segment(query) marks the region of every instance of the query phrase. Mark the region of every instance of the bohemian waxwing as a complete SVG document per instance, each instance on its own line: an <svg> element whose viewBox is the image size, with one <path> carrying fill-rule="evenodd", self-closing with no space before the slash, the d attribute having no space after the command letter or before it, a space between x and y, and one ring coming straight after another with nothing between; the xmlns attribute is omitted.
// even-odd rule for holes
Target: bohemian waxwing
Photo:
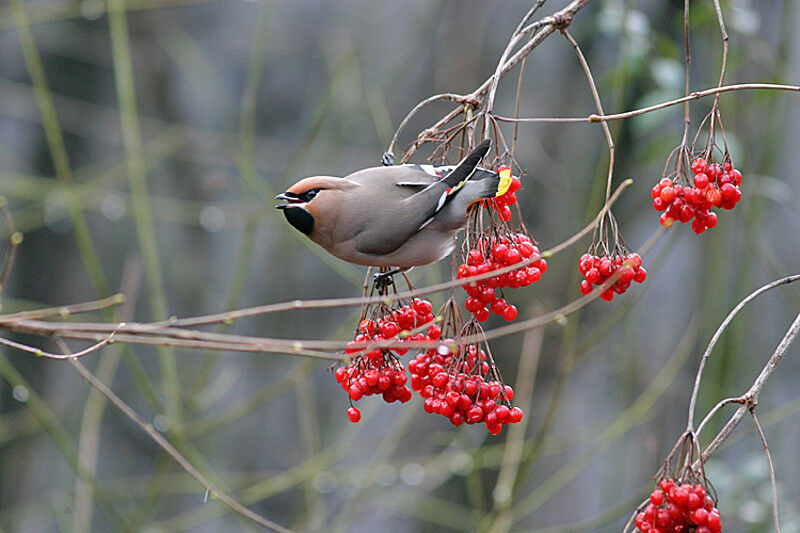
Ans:
<svg viewBox="0 0 800 533"><path fill-rule="evenodd" d="M352 263L369 266L406 268L432 263L449 255L455 246L455 235L466 224L467 208L477 201L504 193L510 184L511 179L501 179L497 173L477 167L489 149L490 141L485 139L457 165L403 165L368 168L343 177L317 176L303 179L275 198L289 202L275 207L282 209L289 223L336 257Z"/></svg>

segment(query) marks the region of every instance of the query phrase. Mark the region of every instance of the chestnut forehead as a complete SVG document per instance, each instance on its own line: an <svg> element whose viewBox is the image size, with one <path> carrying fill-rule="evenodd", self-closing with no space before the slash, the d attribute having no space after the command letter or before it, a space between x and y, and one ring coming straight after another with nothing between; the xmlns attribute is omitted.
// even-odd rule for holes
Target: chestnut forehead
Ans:
<svg viewBox="0 0 800 533"><path fill-rule="evenodd" d="M292 185L286 192L297 194L301 194L315 188L322 189L330 188L330 183L316 178L306 178Z"/></svg>

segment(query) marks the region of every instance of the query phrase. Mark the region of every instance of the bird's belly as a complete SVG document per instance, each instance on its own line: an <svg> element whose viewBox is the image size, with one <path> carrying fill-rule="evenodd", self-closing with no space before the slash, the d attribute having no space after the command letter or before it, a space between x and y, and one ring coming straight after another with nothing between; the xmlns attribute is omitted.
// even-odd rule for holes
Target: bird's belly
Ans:
<svg viewBox="0 0 800 533"><path fill-rule="evenodd" d="M358 252L354 253L336 249L330 250L332 254L343 260L362 265L380 267L408 267L425 265L441 260L452 252L455 246L455 236L459 230L447 231L437 230L426 228L413 236L401 246L389 254L380 255L366 254ZM342 247L348 249L353 249L349 247Z"/></svg>

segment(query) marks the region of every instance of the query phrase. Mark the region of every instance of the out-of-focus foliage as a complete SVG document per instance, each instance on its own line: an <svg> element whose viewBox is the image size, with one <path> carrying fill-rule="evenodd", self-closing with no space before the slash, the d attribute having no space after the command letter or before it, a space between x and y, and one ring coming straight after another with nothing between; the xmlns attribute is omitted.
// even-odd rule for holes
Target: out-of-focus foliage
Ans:
<svg viewBox="0 0 800 533"><path fill-rule="evenodd" d="M299 177L314 174L340 175L377 163L400 119L419 101L437 92L468 92L488 77L529 2L426 0L397 2L128 0L124 18L109 16L101 0L41 0L0 5L0 187L25 238L3 297L3 312L95 299L132 279L128 311L90 316L91 320L158 320L160 298L166 315L191 316L269 302L360 295L363 271L323 255L286 224L271 199ZM533 392L524 439L488 436L483 427L456 428L423 412L418 398L402 406L364 400L360 424L346 421L347 401L324 364L294 357L111 346L83 361L168 436L194 464L253 510L300 531L617 531L652 486L651 478L682 430L698 358L719 322L741 298L768 280L797 272L800 257L798 100L795 94L760 91L723 94L721 111L736 166L745 173L744 198L735 211L721 214L718 227L697 237L686 227L673 227L645 259L649 278L612 303L595 302L561 324L492 342L506 380ZM68 365L3 348L0 363L0 530L29 532L77 530L231 531L248 526L211 498L126 418L89 395L89 387ZM578 14L570 30L588 57L607 114L632 109L683 95L682 2L593 1ZM520 201L528 226L545 249L575 233L600 208L608 153L598 124L521 125L517 158L526 172ZM731 39L729 83L800 81L800 10L795 2L722 1ZM648 193L682 134L683 108L676 107L611 124L617 147L616 181L635 179L614 211L627 242L636 249L659 227ZM800 291L791 286L761 297L737 319L712 356L700 397L699 413L747 389L799 309ZM766 531L770 526L770 493L764 452L752 424L745 423L708 466L726 531ZM798 349L793 349L765 389L758 407L776 467L784 531L800 531ZM556 33L529 56L520 116L585 116L595 111L587 84L570 44ZM252 335L343 340L353 333L357 309L338 309L269 315L238 321L225 330ZM545 278L514 297L524 318L554 309L579 296L577 262L588 240L552 258ZM691 2L692 91L717 84L722 47L712 2ZM93 500L78 481L73 461L78 447L97 462ZM45 76L37 80L25 65L23 7ZM412 271L417 287L450 277L448 261ZM517 78L510 76L500 85L496 112L512 116ZM407 132L419 131L447 109L442 104L412 121ZM137 175L146 177L148 214L132 193ZM691 103L694 128L710 108L711 98ZM157 254L142 245L141 236L152 224ZM501 467L520 454L515 484ZM64 148L45 133L46 124L57 124ZM704 443L724 422L724 413L709 428ZM90 242L79 230L85 218ZM542 11L564 6L553 0Z"/></svg>

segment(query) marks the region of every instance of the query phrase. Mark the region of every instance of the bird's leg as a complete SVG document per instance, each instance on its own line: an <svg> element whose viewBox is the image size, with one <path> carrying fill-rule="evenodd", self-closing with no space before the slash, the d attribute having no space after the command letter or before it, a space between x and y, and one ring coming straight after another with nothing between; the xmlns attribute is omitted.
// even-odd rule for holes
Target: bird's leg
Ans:
<svg viewBox="0 0 800 533"><path fill-rule="evenodd" d="M384 272L380 272L373 275L373 283L379 294L384 294L385 289L394 283L393 277L396 274L410 270L413 267L401 267L390 270Z"/></svg>

